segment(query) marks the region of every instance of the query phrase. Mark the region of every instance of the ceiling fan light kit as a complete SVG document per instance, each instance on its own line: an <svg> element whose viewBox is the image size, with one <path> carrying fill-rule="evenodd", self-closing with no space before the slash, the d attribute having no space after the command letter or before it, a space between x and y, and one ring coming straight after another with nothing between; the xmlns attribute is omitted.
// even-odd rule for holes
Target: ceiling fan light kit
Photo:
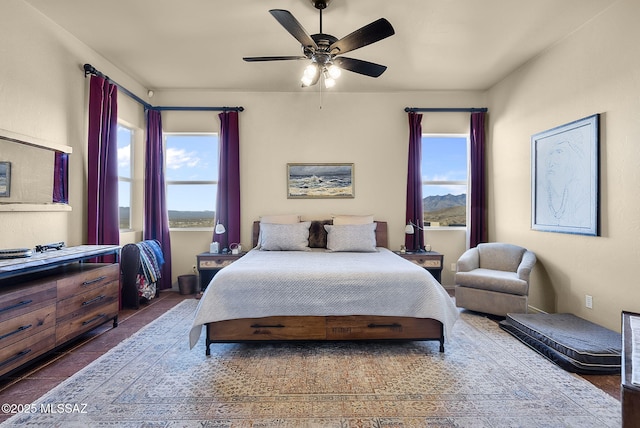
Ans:
<svg viewBox="0 0 640 428"><path fill-rule="evenodd" d="M319 34L310 35L289 11L278 9L270 10L271 15L301 44L303 56L284 56L244 57L243 60L249 62L258 62L292 60L311 60L310 64L305 68L301 81L303 87L313 86L322 78L326 88L334 87L336 79L340 76L341 69L371 77L378 77L386 70L386 66L366 61L340 56L345 53L371 44L393 35L395 32L391 24L386 19L381 18L359 29L340 39L322 32L322 10L328 6L331 0L310 0L313 6L319 10L320 26Z"/></svg>

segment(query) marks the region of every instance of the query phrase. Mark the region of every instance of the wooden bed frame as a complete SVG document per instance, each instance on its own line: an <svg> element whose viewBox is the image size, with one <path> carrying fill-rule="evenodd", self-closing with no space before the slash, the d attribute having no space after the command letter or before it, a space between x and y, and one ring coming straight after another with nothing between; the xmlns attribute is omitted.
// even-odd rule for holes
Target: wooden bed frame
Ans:
<svg viewBox="0 0 640 428"><path fill-rule="evenodd" d="M210 355L210 345L214 343L235 342L281 341L374 340L434 340L440 342L440 352L444 352L444 341L443 324L437 319L425 318L352 315L354 316L279 316L225 320L206 324L206 355ZM376 237L378 246L388 247L387 222L377 222ZM331 224L330 220L312 222L311 233L324 233L324 243L326 246L326 235L323 224ZM259 229L259 222L253 222L253 247L257 244Z"/></svg>

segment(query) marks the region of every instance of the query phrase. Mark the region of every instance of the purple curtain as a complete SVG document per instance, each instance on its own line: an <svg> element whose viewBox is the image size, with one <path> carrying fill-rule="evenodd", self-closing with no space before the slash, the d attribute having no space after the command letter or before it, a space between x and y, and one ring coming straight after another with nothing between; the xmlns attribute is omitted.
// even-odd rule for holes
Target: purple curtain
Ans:
<svg viewBox="0 0 640 428"><path fill-rule="evenodd" d="M117 171L117 87L105 79L97 76L91 76L89 102L88 145L88 229L87 244L119 244L118 180Z"/></svg>
<svg viewBox="0 0 640 428"><path fill-rule="evenodd" d="M422 115L414 112L408 112L409 126L409 141L408 164L407 186L406 209L406 223L412 222L422 228L423 224L422 176L421 168L422 130L421 123ZM424 231L414 227L414 234L409 234L405 235L405 244L408 250L415 251L424 248Z"/></svg>
<svg viewBox="0 0 640 428"><path fill-rule="evenodd" d="M219 114L220 123L219 154L219 173L216 206L216 221L226 227L226 233L217 236L214 231L213 240L219 242L221 248L228 248L231 243L240 243L240 179L239 156L239 138L238 111L226 111Z"/></svg>
<svg viewBox="0 0 640 428"><path fill-rule="evenodd" d="M472 112L470 120L470 170L471 175L470 206L470 248L476 247L480 243L488 242L486 192L485 153L485 112Z"/></svg>
<svg viewBox="0 0 640 428"><path fill-rule="evenodd" d="M68 154L60 151L55 151L54 158L54 174L53 195L52 199L54 203L61 203L66 204L69 202L68 195Z"/></svg>
<svg viewBox="0 0 640 428"><path fill-rule="evenodd" d="M162 267L161 277L158 283L158 289L167 289L172 287L171 254L168 214L166 203L164 172L164 156L161 111L146 108L146 123L147 129L146 156L144 203L144 222L143 239L148 240L158 240L162 249L165 263Z"/></svg>

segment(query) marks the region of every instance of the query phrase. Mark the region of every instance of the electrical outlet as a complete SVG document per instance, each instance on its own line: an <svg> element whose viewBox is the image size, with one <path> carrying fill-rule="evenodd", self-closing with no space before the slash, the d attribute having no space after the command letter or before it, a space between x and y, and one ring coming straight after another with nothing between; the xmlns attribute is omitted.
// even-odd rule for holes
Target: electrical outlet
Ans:
<svg viewBox="0 0 640 428"><path fill-rule="evenodd" d="M195 265L192 266L192 271L193 273L197 273L197 266Z"/></svg>
<svg viewBox="0 0 640 428"><path fill-rule="evenodd" d="M585 304L586 308L592 309L593 307L593 297L590 295L585 295Z"/></svg>
<svg viewBox="0 0 640 428"><path fill-rule="evenodd" d="M450 269L452 272L456 272L457 270L457 265L456 263L452 263L451 262Z"/></svg>

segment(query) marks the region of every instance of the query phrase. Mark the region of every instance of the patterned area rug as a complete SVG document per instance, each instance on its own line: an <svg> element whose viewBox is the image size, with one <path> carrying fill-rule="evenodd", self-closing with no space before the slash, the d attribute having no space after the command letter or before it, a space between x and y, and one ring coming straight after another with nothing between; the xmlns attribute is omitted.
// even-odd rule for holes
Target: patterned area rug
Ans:
<svg viewBox="0 0 640 428"><path fill-rule="evenodd" d="M619 402L581 378L564 371L540 356L499 328L495 322L474 314L463 312L443 353L438 352L438 342L375 342L252 344L214 344L210 358L205 356L204 336L192 351L188 346L188 335L197 301L188 299L38 400L35 413L18 415L6 421L3 426L76 427L454 427L619 427L621 422Z"/></svg>

